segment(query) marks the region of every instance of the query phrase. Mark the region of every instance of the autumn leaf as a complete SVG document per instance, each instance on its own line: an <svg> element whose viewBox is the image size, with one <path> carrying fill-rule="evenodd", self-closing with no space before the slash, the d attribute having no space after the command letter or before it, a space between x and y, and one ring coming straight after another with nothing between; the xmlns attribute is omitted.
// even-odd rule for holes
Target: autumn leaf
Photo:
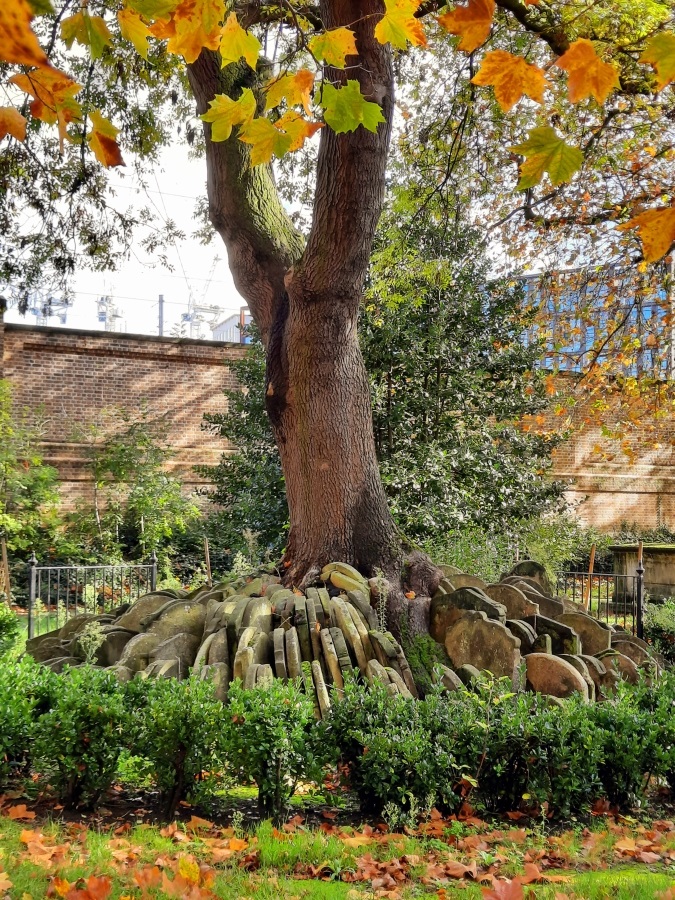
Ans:
<svg viewBox="0 0 675 900"><path fill-rule="evenodd" d="M383 44L390 43L396 47L405 51L408 41L415 46L426 46L427 42L422 22L414 16L422 0L384 0L385 6L385 13L376 26L374 32L376 39Z"/></svg>
<svg viewBox="0 0 675 900"><path fill-rule="evenodd" d="M9 134L16 139L24 142L26 134L26 126L27 122L26 118L22 115L14 107L0 107L0 140Z"/></svg>
<svg viewBox="0 0 675 900"><path fill-rule="evenodd" d="M244 142L251 145L251 165L254 166L270 162L273 156L280 158L289 152L292 141L291 135L280 132L269 119L262 117L248 122L240 130L239 138Z"/></svg>
<svg viewBox="0 0 675 900"><path fill-rule="evenodd" d="M178 862L178 873L189 882L194 884L198 884L200 880L200 871L199 866L193 856L181 856Z"/></svg>
<svg viewBox="0 0 675 900"><path fill-rule="evenodd" d="M158 866L145 865L142 869L134 871L133 876L135 882L144 892L151 888L155 888L159 886L162 879L162 873Z"/></svg>
<svg viewBox="0 0 675 900"><path fill-rule="evenodd" d="M61 36L68 48L72 47L73 41L90 48L92 59L99 59L102 55L105 46L112 41L112 36L104 20L98 16L91 16L85 8L74 15L64 19L61 23Z"/></svg>
<svg viewBox="0 0 675 900"><path fill-rule="evenodd" d="M307 115L311 115L310 96L314 83L314 73L307 69L301 69L297 73L281 76L269 83L267 88L266 109L270 109L278 105L284 98L288 106L302 105Z"/></svg>
<svg viewBox="0 0 675 900"><path fill-rule="evenodd" d="M495 96L502 110L507 112L525 95L539 103L543 103L543 95L546 84L544 70L520 57L503 50L496 50L486 54L478 74L472 79L472 83L483 86L490 85L494 87Z"/></svg>
<svg viewBox="0 0 675 900"><path fill-rule="evenodd" d="M323 127L323 123L319 122L311 122L307 120L299 113L293 110L289 110L274 123L275 127L283 131L291 137L291 143L289 148L289 152L293 152L299 149L304 145L304 141L310 137Z"/></svg>
<svg viewBox="0 0 675 900"><path fill-rule="evenodd" d="M239 852L247 849L249 845L247 841L239 838L234 837L230 839L229 844L229 849L235 852Z"/></svg>
<svg viewBox="0 0 675 900"><path fill-rule="evenodd" d="M329 65L341 69L345 69L346 55L357 55L357 50L354 32L346 27L338 27L324 32L312 38L308 44L309 50L317 59L325 61Z"/></svg>
<svg viewBox="0 0 675 900"><path fill-rule="evenodd" d="M73 97L81 90L81 86L64 73L50 67L42 67L25 74L18 74L11 77L9 81L35 98L30 106L32 115L48 124L58 123L60 140L62 145L66 135L66 127L68 123L77 120L81 117L81 106Z"/></svg>
<svg viewBox="0 0 675 900"><path fill-rule="evenodd" d="M566 53L557 59L555 65L568 72L568 93L570 101L574 103L579 102L587 97L592 96L602 105L614 88L620 87L617 69L611 64L603 62L597 54L591 41L582 38L572 43Z"/></svg>
<svg viewBox="0 0 675 900"><path fill-rule="evenodd" d="M458 45L458 49L471 52L483 44L489 35L495 10L495 0L469 0L468 6L458 6L438 17L439 24L447 31L452 34L459 35L461 39Z"/></svg>
<svg viewBox="0 0 675 900"><path fill-rule="evenodd" d="M224 0L183 0L173 14L170 22L164 24L164 32L168 38L167 51L184 57L187 63L193 63L204 48L215 50L219 48L221 37L221 28L220 24L224 14ZM160 23L155 23L149 30L158 37L162 34L162 29L157 27Z"/></svg>
<svg viewBox="0 0 675 900"><path fill-rule="evenodd" d="M13 882L9 878L6 872L0 869L0 891L4 892L9 890L13 886Z"/></svg>
<svg viewBox="0 0 675 900"><path fill-rule="evenodd" d="M117 12L117 16L121 33L124 38L132 43L136 50L146 61L148 57L148 46L147 41L150 34L148 27L143 21L141 17L130 9L122 9Z"/></svg>
<svg viewBox="0 0 675 900"><path fill-rule="evenodd" d="M32 820L36 818L36 813L28 810L26 804L22 804L18 805L12 806L7 810L8 817L13 820Z"/></svg>
<svg viewBox="0 0 675 900"><path fill-rule="evenodd" d="M377 131L378 124L385 121L381 107L376 103L368 101L362 95L359 84L356 80L348 80L346 85L338 88L328 82L324 85L322 95L322 106L324 110L324 118L327 124L337 133L353 132L360 125L372 132Z"/></svg>
<svg viewBox="0 0 675 900"><path fill-rule="evenodd" d="M658 91L662 90L665 86L675 80L675 35L671 32L661 32L651 36L639 61L653 65L656 71Z"/></svg>
<svg viewBox="0 0 675 900"><path fill-rule="evenodd" d="M252 120L256 110L256 100L250 88L245 88L237 101L223 94L216 95L210 104L210 109L200 117L204 121L212 124L211 140L216 142L229 139L233 125L242 125Z"/></svg>
<svg viewBox="0 0 675 900"><path fill-rule="evenodd" d="M675 205L664 208L648 210L632 218L624 224L618 227L619 232L635 228L642 243L644 259L648 262L654 262L662 258L669 250L675 239Z"/></svg>
<svg viewBox="0 0 675 900"><path fill-rule="evenodd" d="M521 190L532 187L540 182L544 173L548 173L551 183L555 186L570 180L572 176L583 164L583 153L579 149L568 145L550 125L532 129L525 143L510 148L513 152L521 154L527 158L520 168L520 180L517 187Z"/></svg>
<svg viewBox="0 0 675 900"><path fill-rule="evenodd" d="M159 19L168 20L176 10L182 0L126 0L125 6L148 19Z"/></svg>
<svg viewBox="0 0 675 900"><path fill-rule="evenodd" d="M39 66L48 65L48 59L30 25L33 17L33 12L27 0L3 0L0 4L0 60L10 63L14 63L29 66Z"/></svg>
<svg viewBox="0 0 675 900"><path fill-rule="evenodd" d="M196 831L203 830L211 830L214 826L213 822L199 817L193 814L190 819L186 824L186 829Z"/></svg>
<svg viewBox="0 0 675 900"><path fill-rule="evenodd" d="M229 64L237 62L243 57L250 67L255 70L258 56L262 46L256 36L242 28L237 19L236 14L231 12L221 32L220 45L221 63L223 67Z"/></svg>
<svg viewBox="0 0 675 900"><path fill-rule="evenodd" d="M89 115L92 126L92 130L87 139L91 149L99 162L105 167L125 166L116 138L119 131L111 122L96 111L92 111Z"/></svg>
<svg viewBox="0 0 675 900"><path fill-rule="evenodd" d="M519 881L515 879L511 881L507 879L495 879L491 888L481 888L483 900L523 900L524 895L522 885Z"/></svg>

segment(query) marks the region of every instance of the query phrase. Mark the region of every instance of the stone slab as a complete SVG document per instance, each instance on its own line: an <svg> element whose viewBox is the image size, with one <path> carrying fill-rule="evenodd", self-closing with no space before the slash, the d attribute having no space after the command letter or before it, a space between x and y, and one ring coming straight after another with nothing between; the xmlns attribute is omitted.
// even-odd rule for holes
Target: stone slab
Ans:
<svg viewBox="0 0 675 900"><path fill-rule="evenodd" d="M463 665L469 664L480 670L487 670L497 677L508 677L515 686L518 682L518 669L521 661L520 640L516 637L500 622L488 619L484 612L476 611L466 611L463 615L446 633L444 645L453 666L456 670Z"/></svg>
<svg viewBox="0 0 675 900"><path fill-rule="evenodd" d="M573 613L565 613L556 620L568 626L578 633L581 643L581 652L587 655L594 656L599 653L610 648L612 632L609 626L584 613L575 612Z"/></svg>
<svg viewBox="0 0 675 900"><path fill-rule="evenodd" d="M571 664L560 657L537 653L532 653L525 657L526 669L526 686L530 690L555 697L566 698L577 692L584 700L589 701L587 684L583 677Z"/></svg>

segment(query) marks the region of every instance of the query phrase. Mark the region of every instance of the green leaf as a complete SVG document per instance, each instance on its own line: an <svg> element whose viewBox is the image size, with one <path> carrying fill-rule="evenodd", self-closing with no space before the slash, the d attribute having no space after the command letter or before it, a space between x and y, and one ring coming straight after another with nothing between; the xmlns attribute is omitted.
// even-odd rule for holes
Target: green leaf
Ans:
<svg viewBox="0 0 675 900"><path fill-rule="evenodd" d="M356 80L349 80L346 85L338 89L330 83L324 84L321 104L324 110L324 118L327 124L337 133L353 132L360 124L373 133L377 130L378 124L385 121L381 107L376 103L365 100L361 92L359 84Z"/></svg>
<svg viewBox="0 0 675 900"><path fill-rule="evenodd" d="M112 36L104 20L98 16L90 16L86 10L82 10L74 15L63 20L61 24L61 35L66 45L70 48L75 40L82 45L89 47L93 59L100 58L106 45L112 41Z"/></svg>
<svg viewBox="0 0 675 900"><path fill-rule="evenodd" d="M175 11L181 0L127 0L125 6L150 19L169 19L170 15Z"/></svg>
<svg viewBox="0 0 675 900"><path fill-rule="evenodd" d="M54 9L50 0L29 0L30 7L35 15L51 14L54 13Z"/></svg>
<svg viewBox="0 0 675 900"><path fill-rule="evenodd" d="M551 183L556 186L570 180L573 174L581 168L584 158L581 150L567 144L550 125L532 129L526 141L511 148L513 152L521 154L527 158L521 167L521 177L517 187L521 190L533 187L541 181L544 173L548 173Z"/></svg>

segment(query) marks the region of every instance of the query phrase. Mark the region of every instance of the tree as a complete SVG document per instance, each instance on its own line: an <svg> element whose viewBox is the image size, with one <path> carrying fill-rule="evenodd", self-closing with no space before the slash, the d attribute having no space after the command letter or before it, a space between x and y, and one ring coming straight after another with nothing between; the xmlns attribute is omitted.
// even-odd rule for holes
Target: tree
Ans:
<svg viewBox="0 0 675 900"><path fill-rule="evenodd" d="M128 0L117 21L123 33L148 55L147 34L168 41L167 50L185 57L189 84L204 124L210 218L226 244L236 285L252 310L267 353L267 407L283 466L290 512L290 528L284 565L286 583L302 586L330 559L347 559L368 575L381 566L397 585L403 568L407 585L424 596L439 576L428 560L415 555L395 527L379 476L371 420L368 381L358 344L357 320L372 242L384 199L386 167L395 107L394 49L428 44L423 21L438 9L432 0L323 0L316 6L243 4L232 12L219 0ZM604 0L589 7L580 0L525 2L518 0L470 0L439 15L439 29L454 35L453 58L467 60L470 91L491 86L504 123L515 104L534 125L508 152L517 160L521 215L535 220L547 202L560 209L566 201L561 186L570 182L585 163L610 170L601 204L603 221L613 220L603 204L622 192L624 178L646 204L659 197L653 177L649 121L663 121L669 98L653 94L672 80L673 33L666 28L671 4L654 0ZM0 47L7 62L37 67L12 77L14 86L33 95L31 129L36 119L57 122L62 142L70 131L84 155L87 142L104 166L122 163L116 127L93 107L92 100L105 108L108 86L120 109L134 84L157 85L140 59L134 68L117 63L115 23L98 15L117 5L100 0L66 18L68 0L54 17L37 20L55 61L65 59L60 38L90 46L93 63L76 53L68 58L86 77L84 105L75 100L79 85L46 67L49 58L31 33L29 0L9 0L0 12ZM311 227L305 241L282 205L269 162L299 146L320 126ZM671 207L654 207L624 224L639 231L648 261L666 253L675 235L675 213ZM323 61L316 110L324 122L306 118L296 107L310 115L314 72L297 64L310 53L312 63ZM12 109L4 113L4 128L21 139L26 122ZM575 122L582 146L567 143L555 126ZM392 590L392 620L404 614L403 594ZM109 66L107 80L95 75L97 57ZM260 59L258 32L271 52ZM627 215L623 199L613 219ZM483 152L492 134L477 138ZM474 52L485 48L477 70ZM569 193L585 193L575 180ZM552 189L538 187L547 175Z"/></svg>

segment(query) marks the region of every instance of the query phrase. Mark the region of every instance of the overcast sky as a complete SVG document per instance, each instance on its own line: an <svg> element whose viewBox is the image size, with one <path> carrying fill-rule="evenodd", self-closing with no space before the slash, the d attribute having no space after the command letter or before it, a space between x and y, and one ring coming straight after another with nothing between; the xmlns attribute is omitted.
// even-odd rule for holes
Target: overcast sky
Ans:
<svg viewBox="0 0 675 900"><path fill-rule="evenodd" d="M115 330L133 333L158 334L158 295L164 295L164 332L167 336L187 312L190 292L197 304L218 305L223 311L214 317L219 321L238 310L243 302L233 285L224 245L218 237L206 248L190 236L197 226L193 218L196 198L205 195L205 160L189 160L185 146L175 145L164 149L161 166L150 179L148 194L140 194L132 173L119 175L117 169L111 173L111 183L115 185L120 208L125 208L139 198L139 205L148 205L156 214L158 222L171 218L187 236L187 240L178 242L171 253L175 263L173 271L161 266L152 267L148 256L142 251L134 252L118 271L109 273L79 272L73 280L74 304L67 312L65 328L103 329L103 324L98 320L97 301L100 296L110 295L121 313ZM6 321L36 324L35 316L28 314L24 317L12 308L6 315ZM58 316L49 318L49 325L60 326ZM208 325L203 325L203 337L212 337Z"/></svg>

